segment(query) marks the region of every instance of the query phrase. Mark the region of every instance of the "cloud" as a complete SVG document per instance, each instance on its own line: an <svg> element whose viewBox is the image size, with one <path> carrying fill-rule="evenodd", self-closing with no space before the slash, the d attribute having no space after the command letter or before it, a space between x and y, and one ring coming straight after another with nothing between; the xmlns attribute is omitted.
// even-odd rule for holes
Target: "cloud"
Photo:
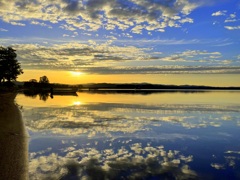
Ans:
<svg viewBox="0 0 240 180"><path fill-rule="evenodd" d="M17 26L27 26L25 24L17 22L10 22L10 24Z"/></svg>
<svg viewBox="0 0 240 180"><path fill-rule="evenodd" d="M225 29L230 30L240 30L240 26L224 26Z"/></svg>
<svg viewBox="0 0 240 180"><path fill-rule="evenodd" d="M45 27L49 27L47 28L52 29L52 26L46 24L42 22L43 23L36 21L31 21L31 24L35 25L39 25Z"/></svg>
<svg viewBox="0 0 240 180"><path fill-rule="evenodd" d="M212 14L212 16L226 16L226 18L223 22L223 23L228 24L230 25L225 25L224 28L228 30L239 30L240 28L239 24L237 24L237 20L238 22L239 20L237 17L237 16L236 12L229 14L225 14L228 12L226 11L219 11L217 12ZM216 24L215 21L214 24ZM221 22L216 22L219 23Z"/></svg>
<svg viewBox="0 0 240 180"><path fill-rule="evenodd" d="M58 26L62 29L64 29L70 31L75 31L77 29L72 26L71 26L64 24L60 25L62 26Z"/></svg>
<svg viewBox="0 0 240 180"><path fill-rule="evenodd" d="M232 23L240 20L235 18L237 17L236 13L231 13L233 14L230 14L228 18L223 22L228 23Z"/></svg>
<svg viewBox="0 0 240 180"><path fill-rule="evenodd" d="M231 74L236 74L240 73L240 67L238 66L227 67L225 66L216 66L218 67L210 66L177 66L173 65L171 66L153 66L141 67L143 66L135 67L126 67L122 66L118 67L113 66L105 67L101 67L81 68L80 66L79 70L80 70L87 73L100 74L184 74L226 74L224 73Z"/></svg>
<svg viewBox="0 0 240 180"><path fill-rule="evenodd" d="M139 48L132 46L127 46L123 47L119 46L111 45L111 41L107 41L107 42L100 44L89 42L85 44L75 43L55 44L50 46L33 44L15 44L14 47L18 52L18 58L21 62L22 66L26 68L34 68L38 66L40 68L50 68L50 67L54 69L69 68L69 70L74 67L76 68L82 65L86 65L103 64L104 61L111 61L115 62L124 61L134 61L139 60L144 58L148 59L150 55L145 52L149 48ZM78 34L74 32L73 35L75 36ZM66 34L62 36L70 36Z"/></svg>
<svg viewBox="0 0 240 180"><path fill-rule="evenodd" d="M176 53L172 55L161 58L160 59L164 61L183 61L181 62L188 61L198 61L199 58L204 59L210 59L208 60L213 59L210 57L214 56L214 59L217 58L221 57L221 53L219 52L209 52L205 50L204 51L196 50L188 50L180 53Z"/></svg>
<svg viewBox="0 0 240 180"><path fill-rule="evenodd" d="M69 13L74 15L81 10L83 10L83 5L81 1L73 0L64 0L63 2L65 3L65 7L64 5L63 10Z"/></svg>
<svg viewBox="0 0 240 180"><path fill-rule="evenodd" d="M190 23L193 23L194 22L192 18L184 18L186 19L182 19L178 22L183 23L188 23L186 22Z"/></svg>
<svg viewBox="0 0 240 180"><path fill-rule="evenodd" d="M68 43L48 41L48 44L14 44L13 47L17 50L18 58L24 69L42 69L65 70L71 70L78 69L84 72L92 74L123 74L128 73L132 74L137 73L141 74L145 73L149 74L176 73L239 73L239 67L222 67L223 65L232 63L232 59L222 59L222 54L216 51L211 52L204 50L188 50L181 52L166 55L158 51L155 52L152 48L143 48L134 46L128 42L119 40L118 43L124 43L126 46L120 46L114 45L113 40L106 41L108 42L88 41L83 43L75 42ZM163 40L148 41L144 40L141 40L133 43L143 44L144 45L150 43L153 45L163 43L161 44L172 45L198 43L196 40L191 41ZM175 62L188 62L196 65L193 66L176 66ZM201 64L205 63L218 65L218 67L209 66L211 67L199 66L197 67L196 63ZM73 34L63 34L63 37L78 36L78 32L73 32ZM128 66L126 62L132 62L136 64L135 66ZM167 66L161 65L157 65L165 62L172 63ZM140 61L145 62L144 66L137 63ZM158 63L153 67L151 63Z"/></svg>
<svg viewBox="0 0 240 180"><path fill-rule="evenodd" d="M235 18L237 17L236 13L237 12L235 12L231 14L226 18L227 19L223 22L226 23L232 23L240 20Z"/></svg>
<svg viewBox="0 0 240 180"><path fill-rule="evenodd" d="M234 14L230 14L230 18L236 18L236 13L232 13Z"/></svg>
<svg viewBox="0 0 240 180"><path fill-rule="evenodd" d="M104 27L108 30L112 30L113 28L117 28L123 30L129 29L129 32L138 33L147 29L153 31L163 31L167 27L181 27L182 23L193 22L193 19L187 17L192 11L199 7L204 5L205 1L197 2L199 1L181 0L157 1L152 0L146 1L129 0L129 2L113 0L89 0L85 1L79 0L64 0L48 1L40 0L38 1L27 2L23 1L14 2L16 1L2 2L2 10L0 10L1 14L0 18L5 22L17 25L23 25L22 21L41 21L55 24L56 23L65 22L68 26L87 31L94 31L103 28L102 24L108 24ZM137 25L138 30L134 29Z"/></svg>
<svg viewBox="0 0 240 180"><path fill-rule="evenodd" d="M3 32L8 32L8 30L3 28L0 28L0 31Z"/></svg>
<svg viewBox="0 0 240 180"><path fill-rule="evenodd" d="M223 22L226 23L230 23L238 21L237 19L227 19Z"/></svg>
<svg viewBox="0 0 240 180"><path fill-rule="evenodd" d="M71 35L65 34L61 35L64 37L69 37Z"/></svg>
<svg viewBox="0 0 240 180"><path fill-rule="evenodd" d="M214 13L212 13L212 16L225 16L227 12L226 10L221 10L223 11L218 11Z"/></svg>

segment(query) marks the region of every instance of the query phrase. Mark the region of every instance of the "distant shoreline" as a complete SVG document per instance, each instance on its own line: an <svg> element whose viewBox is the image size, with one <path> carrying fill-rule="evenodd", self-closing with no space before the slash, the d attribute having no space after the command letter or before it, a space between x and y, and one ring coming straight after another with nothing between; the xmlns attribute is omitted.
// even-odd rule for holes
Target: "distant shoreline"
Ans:
<svg viewBox="0 0 240 180"><path fill-rule="evenodd" d="M29 84L25 85L23 81L22 84L15 85L18 87L13 88L9 88L2 86L0 86L0 92L1 94L9 92L27 90L33 92L48 92L53 91L58 92L66 92L70 91L69 92L74 90L74 92L80 91L103 92L144 92L150 93L159 92L196 92L217 91L239 91L240 87L216 87L212 86L194 85L167 85L159 84L139 83L123 84L105 83L85 84L81 84L71 85L65 84L49 83L42 87L38 85L40 83L34 83L37 85L32 86L32 84L28 82L27 83Z"/></svg>
<svg viewBox="0 0 240 180"><path fill-rule="evenodd" d="M191 90L196 91L218 90L240 90L240 87L220 87L208 86L188 85L173 85L153 84L142 83L138 84L113 84L103 83L99 83L97 84L90 84L80 85L83 87L80 89L88 89L92 91L103 90L125 90L146 91L187 91Z"/></svg>

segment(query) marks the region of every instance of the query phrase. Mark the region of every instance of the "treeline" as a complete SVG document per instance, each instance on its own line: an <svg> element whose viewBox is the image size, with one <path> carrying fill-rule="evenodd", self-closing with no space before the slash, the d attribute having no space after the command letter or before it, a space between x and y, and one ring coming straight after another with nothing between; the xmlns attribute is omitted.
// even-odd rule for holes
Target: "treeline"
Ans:
<svg viewBox="0 0 240 180"><path fill-rule="evenodd" d="M83 88L87 88L92 90L105 89L130 89L141 90L152 89L152 90L156 89L162 90L173 89L177 89L182 90L180 89L185 89L196 90L194 89L201 90L240 90L240 87L219 87L195 85L165 85L159 84L141 83L123 84L100 83L98 84L87 84L83 85L82 84Z"/></svg>
<svg viewBox="0 0 240 180"><path fill-rule="evenodd" d="M24 82L23 87L23 88L32 89L41 89L58 88L74 88L78 87L82 88L82 86L80 85L70 85L66 84L50 83L50 82L47 76L44 76L40 77L39 83L36 79L32 79L27 82Z"/></svg>
<svg viewBox="0 0 240 180"><path fill-rule="evenodd" d="M31 88L42 89L49 88L47 89L52 88L71 88L78 87L80 86L72 85L62 84L48 83L48 84L36 82L24 82L23 87L24 88ZM81 85L80 88L82 87Z"/></svg>

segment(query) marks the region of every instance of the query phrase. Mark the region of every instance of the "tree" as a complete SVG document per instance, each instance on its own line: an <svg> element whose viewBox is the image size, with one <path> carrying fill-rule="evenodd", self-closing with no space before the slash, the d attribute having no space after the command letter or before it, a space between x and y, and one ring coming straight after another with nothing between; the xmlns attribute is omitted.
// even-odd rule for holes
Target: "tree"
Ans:
<svg viewBox="0 0 240 180"><path fill-rule="evenodd" d="M37 80L35 79L30 79L29 82L33 83L37 83Z"/></svg>
<svg viewBox="0 0 240 180"><path fill-rule="evenodd" d="M44 76L40 77L39 83L45 84L49 84L49 78L48 80L47 76Z"/></svg>
<svg viewBox="0 0 240 180"><path fill-rule="evenodd" d="M20 64L17 59L16 60L17 55L14 49L10 47L4 48L5 47L0 47L0 83L5 81L6 80L9 82L17 79L18 75L23 74L23 70L21 68Z"/></svg>

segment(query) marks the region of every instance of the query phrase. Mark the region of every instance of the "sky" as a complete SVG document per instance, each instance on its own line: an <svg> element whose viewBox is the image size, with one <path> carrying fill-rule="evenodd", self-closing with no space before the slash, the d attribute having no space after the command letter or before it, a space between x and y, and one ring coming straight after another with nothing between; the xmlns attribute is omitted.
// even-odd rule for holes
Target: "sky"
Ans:
<svg viewBox="0 0 240 180"><path fill-rule="evenodd" d="M106 82L117 83L143 82L173 84L192 84L240 86L240 52L239 48L240 42L240 0L234 0L53 0L0 0L0 46L11 46L17 50L18 59L24 71L23 75L19 76L18 80L25 81L32 79L37 79L41 76L45 75L49 77L50 82L65 83L73 84Z"/></svg>

